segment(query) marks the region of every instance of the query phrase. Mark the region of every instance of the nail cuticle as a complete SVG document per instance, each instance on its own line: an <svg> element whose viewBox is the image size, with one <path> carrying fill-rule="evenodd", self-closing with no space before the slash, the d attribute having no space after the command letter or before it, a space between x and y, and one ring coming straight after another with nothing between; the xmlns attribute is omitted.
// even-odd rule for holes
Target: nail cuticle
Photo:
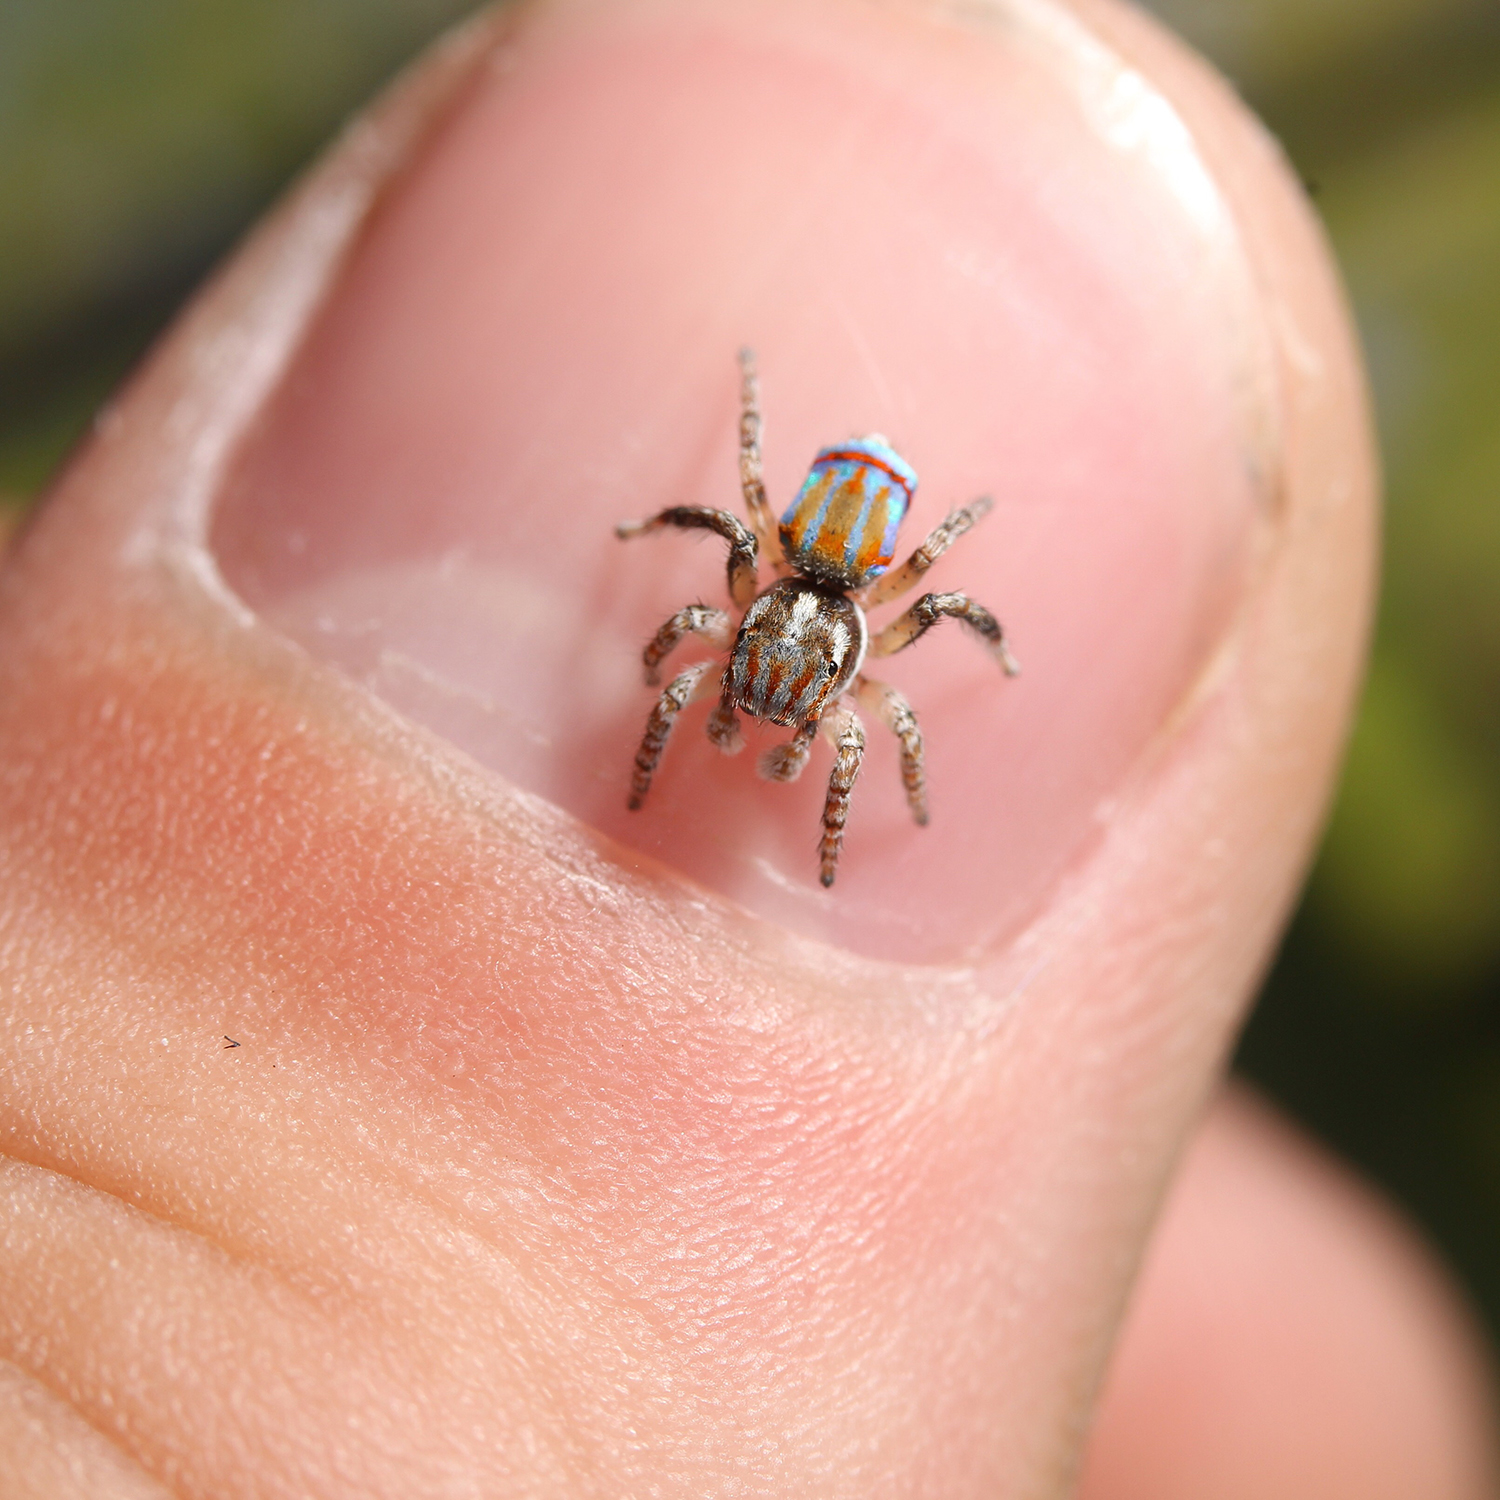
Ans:
<svg viewBox="0 0 1500 1500"><path fill-rule="evenodd" d="M165 441L159 444L157 495L122 540L117 553L126 570L164 566L184 591L247 628L261 621L224 577L211 544L212 517L237 450L293 366L302 341L337 286L339 271L388 191L463 97L513 28L515 7L496 7L455 28L404 74L332 145L327 156L252 235L231 263L193 302L146 372L145 388L131 404L164 408ZM115 431L122 422L118 398L100 414L96 436L139 442L139 434Z"/></svg>

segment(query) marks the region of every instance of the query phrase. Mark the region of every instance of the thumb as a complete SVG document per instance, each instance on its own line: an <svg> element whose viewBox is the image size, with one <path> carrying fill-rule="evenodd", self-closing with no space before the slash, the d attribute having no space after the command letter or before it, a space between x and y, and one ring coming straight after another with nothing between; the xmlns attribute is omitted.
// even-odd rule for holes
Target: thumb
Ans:
<svg viewBox="0 0 1500 1500"><path fill-rule="evenodd" d="M1066 1487L1089 1400L1151 1211L1293 893L1319 818L1354 686L1371 586L1372 470L1362 384L1322 242L1274 151L1222 86L1136 14L1023 0L964 7L557 1L476 23L363 122L212 287L114 409L23 541L6 577L1 721L8 1011L0 1117L8 1152L0 1353L181 1494L1056 1494ZM672 504L736 506L734 348L761 350L767 484L779 511L819 445L878 428L921 473L908 547L955 505L989 492L995 509L932 573L1000 614L1027 674L1011 683L951 625L889 664L924 728L933 821L914 829L877 724L834 890L817 885L815 850L826 758L787 788L712 750L689 709L642 812L625 810L629 766L648 711L639 647L683 603L722 602L722 556L670 534L621 546L612 526Z"/></svg>

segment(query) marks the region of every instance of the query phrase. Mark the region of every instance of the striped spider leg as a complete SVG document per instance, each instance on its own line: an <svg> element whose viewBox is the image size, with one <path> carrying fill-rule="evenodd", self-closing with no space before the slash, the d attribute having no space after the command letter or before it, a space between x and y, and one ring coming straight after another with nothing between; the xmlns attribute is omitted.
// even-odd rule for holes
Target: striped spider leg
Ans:
<svg viewBox="0 0 1500 1500"><path fill-rule="evenodd" d="M762 470L761 437L763 422L760 406L758 372L754 350L742 348L738 355L741 374L741 409L739 427L739 466L742 492L747 513L763 554L770 559L778 576L785 576L790 570L785 558L779 536L777 519L767 499Z"/></svg>
<svg viewBox="0 0 1500 1500"><path fill-rule="evenodd" d="M901 565L885 573L863 591L859 601L865 609L873 609L898 598L911 590L945 551L959 538L989 514L993 507L992 498L983 496L965 506L954 510L937 526Z"/></svg>
<svg viewBox="0 0 1500 1500"><path fill-rule="evenodd" d="M1008 647L1002 628L991 612L962 592L928 593L871 638L869 656L888 656L909 646L942 618L958 618L983 639L1008 677L1018 676L1021 668ZM866 609L892 601L913 589L947 548L991 511L993 501L985 496L949 514L899 568L891 570L867 589L861 601Z"/></svg>
<svg viewBox="0 0 1500 1500"><path fill-rule="evenodd" d="M727 579L731 600L742 610L755 599L758 587L758 540L756 534L730 512L713 508L683 506L667 508L645 521L619 523L615 533L624 540L669 527L711 529L728 542ZM695 634L715 645L728 645L734 636L733 622L727 613L697 604L676 612L661 628L645 649L643 659L648 683L654 683L661 661L687 633ZM676 716L686 701L669 710L667 699L683 680L679 676L667 690L654 711L639 753L629 806L639 809ZM706 724L707 737L725 754L738 753L743 743L733 702L726 691ZM710 689L695 678L693 699L704 697Z"/></svg>
<svg viewBox="0 0 1500 1500"><path fill-rule="evenodd" d="M643 804L668 739L682 710L692 703L710 695L717 685L712 673L714 662L706 660L692 664L676 676L662 693L648 719L646 730L634 761L628 807L637 811Z"/></svg>
<svg viewBox="0 0 1500 1500"><path fill-rule="evenodd" d="M888 656L912 644L941 618L959 618L984 640L1008 676L1018 676L1021 668L1007 646L1002 628L989 611L963 593L927 594L872 638L869 653L873 657ZM860 601L867 610L891 601L914 589L934 562L959 538L990 512L993 503L989 497L982 497L948 515L899 568L892 569L867 589Z"/></svg>
<svg viewBox="0 0 1500 1500"><path fill-rule="evenodd" d="M902 694L895 687L857 674L851 693L844 696L818 721L801 725L793 739L766 752L759 768L766 778L781 781L795 780L805 765L814 738L821 732L836 752L824 807L819 853L820 881L826 888L834 884L853 790L863 762L867 742L863 724L850 699L876 716L899 740L903 780L914 819L920 826L928 823L921 734L914 714Z"/></svg>
<svg viewBox="0 0 1500 1500"><path fill-rule="evenodd" d="M900 767L909 807L915 822L924 827L929 821L927 804L922 734L914 712L904 696L892 685L860 675L855 678L854 697L859 704L896 736L899 745Z"/></svg>
<svg viewBox="0 0 1500 1500"><path fill-rule="evenodd" d="M1019 676L1021 666L1010 652L1001 626L990 611L963 593L927 593L906 611L872 637L868 654L872 657L889 656L911 645L942 618L956 618L966 625L982 639L1008 676Z"/></svg>
<svg viewBox="0 0 1500 1500"><path fill-rule="evenodd" d="M686 635L694 635L719 651L727 651L735 636L735 623L728 612L699 603L687 606L673 614L661 627L643 651L644 681L653 686L660 683L660 665Z"/></svg>
<svg viewBox="0 0 1500 1500"><path fill-rule="evenodd" d="M840 702L822 721L823 734L834 747L835 759L829 782L822 820L822 832L819 848L820 882L825 888L833 885L844 838L852 790L861 768L866 746L865 730L859 717L846 700Z"/></svg>
<svg viewBox="0 0 1500 1500"><path fill-rule="evenodd" d="M617 537L627 540L669 527L706 529L714 531L731 544L727 561L728 588L732 601L741 609L748 606L757 593L759 543L756 535L737 517L726 510L693 506L668 507L647 520L619 523L615 529Z"/></svg>

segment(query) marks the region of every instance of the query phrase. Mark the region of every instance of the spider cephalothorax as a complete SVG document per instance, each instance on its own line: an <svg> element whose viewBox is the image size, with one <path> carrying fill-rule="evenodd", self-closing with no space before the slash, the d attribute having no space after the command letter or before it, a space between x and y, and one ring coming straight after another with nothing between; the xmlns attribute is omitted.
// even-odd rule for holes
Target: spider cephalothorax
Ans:
<svg viewBox="0 0 1500 1500"><path fill-rule="evenodd" d="M916 491L916 473L878 434L821 450L797 496L776 525L761 478L759 387L752 354L741 351L740 479L751 525L724 510L682 506L616 528L622 539L670 526L712 529L729 543L728 577L731 600L743 614L737 626L728 612L699 604L681 609L664 624L643 652L647 683L658 683L660 663L688 633L730 653L726 666L715 676L713 660L699 661L674 677L653 709L636 759L629 806L640 808L677 715L690 703L718 691L719 702L707 721L707 736L726 754L741 749L738 712L795 729L794 737L763 754L759 769L769 780L792 781L800 774L820 729L832 742L836 753L823 818L819 876L826 887L834 882L853 784L862 763L866 738L855 705L874 713L899 739L903 779L911 811L919 825L928 822L921 734L910 706L896 689L861 674L865 656L887 656L908 646L941 618L957 618L979 634L1009 676L1019 669L991 612L961 593L928 593L872 637L864 613L911 590L943 551L987 512L991 502L983 498L951 513L900 567L890 572L897 532ZM761 550L772 559L778 580L761 592L756 569Z"/></svg>

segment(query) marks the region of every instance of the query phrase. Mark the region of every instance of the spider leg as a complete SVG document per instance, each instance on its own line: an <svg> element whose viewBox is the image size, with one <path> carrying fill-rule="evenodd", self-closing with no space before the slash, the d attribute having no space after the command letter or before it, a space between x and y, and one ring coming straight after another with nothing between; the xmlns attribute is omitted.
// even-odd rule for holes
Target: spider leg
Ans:
<svg viewBox="0 0 1500 1500"><path fill-rule="evenodd" d="M834 882L846 824L851 793L862 764L866 741L863 727L856 713L845 705L824 723L824 728L835 746L836 753L823 814L823 831L820 843L820 881L829 888Z"/></svg>
<svg viewBox="0 0 1500 1500"><path fill-rule="evenodd" d="M708 738L725 755L737 755L744 747L735 702L726 683L722 688L720 702L710 714L705 727Z"/></svg>
<svg viewBox="0 0 1500 1500"><path fill-rule="evenodd" d="M860 706L876 716L898 739L900 748L900 767L910 809L916 823L925 826L929 820L926 796L923 739L915 714L902 694L891 685L860 675L855 681L855 696Z"/></svg>
<svg viewBox="0 0 1500 1500"><path fill-rule="evenodd" d="M757 770L764 779L781 782L795 781L804 769L819 728L819 722L815 720L799 726L792 739L765 751L760 759Z"/></svg>
<svg viewBox="0 0 1500 1500"><path fill-rule="evenodd" d="M728 571L729 592L736 605L743 608L751 602L757 591L757 569L758 545L756 536L741 520L727 511L704 507L680 506L666 509L646 520L620 523L615 527L618 538L628 539L670 526L712 530L729 542Z"/></svg>
<svg viewBox="0 0 1500 1500"><path fill-rule="evenodd" d="M1008 649L1001 626L988 610L962 593L928 593L875 635L869 643L868 654L872 657L888 656L910 645L941 619L949 617L959 619L983 639L1008 676L1017 676L1021 669Z"/></svg>
<svg viewBox="0 0 1500 1500"><path fill-rule="evenodd" d="M706 695L715 685L711 672L714 665L713 661L703 661L690 666L673 679L663 692L650 714L644 736L635 758L628 806L632 811L640 808L650 788L655 771L679 713L690 703Z"/></svg>
<svg viewBox="0 0 1500 1500"><path fill-rule="evenodd" d="M776 520L768 502L763 479L760 440L763 422L760 408L758 374L754 350L743 348L738 352L741 375L741 410L739 432L739 460L741 484L746 509L762 550L773 562L778 573L785 574L788 570L782 552Z"/></svg>
<svg viewBox="0 0 1500 1500"><path fill-rule="evenodd" d="M986 496L950 513L929 535L901 566L886 573L868 589L862 602L865 608L872 608L891 601L908 592L918 584L931 566L954 542L988 514L994 502Z"/></svg>
<svg viewBox="0 0 1500 1500"><path fill-rule="evenodd" d="M647 685L656 685L660 680L660 665L686 635L693 634L720 650L727 649L733 640L734 628L731 617L727 612L695 603L679 610L664 623L642 654Z"/></svg>

